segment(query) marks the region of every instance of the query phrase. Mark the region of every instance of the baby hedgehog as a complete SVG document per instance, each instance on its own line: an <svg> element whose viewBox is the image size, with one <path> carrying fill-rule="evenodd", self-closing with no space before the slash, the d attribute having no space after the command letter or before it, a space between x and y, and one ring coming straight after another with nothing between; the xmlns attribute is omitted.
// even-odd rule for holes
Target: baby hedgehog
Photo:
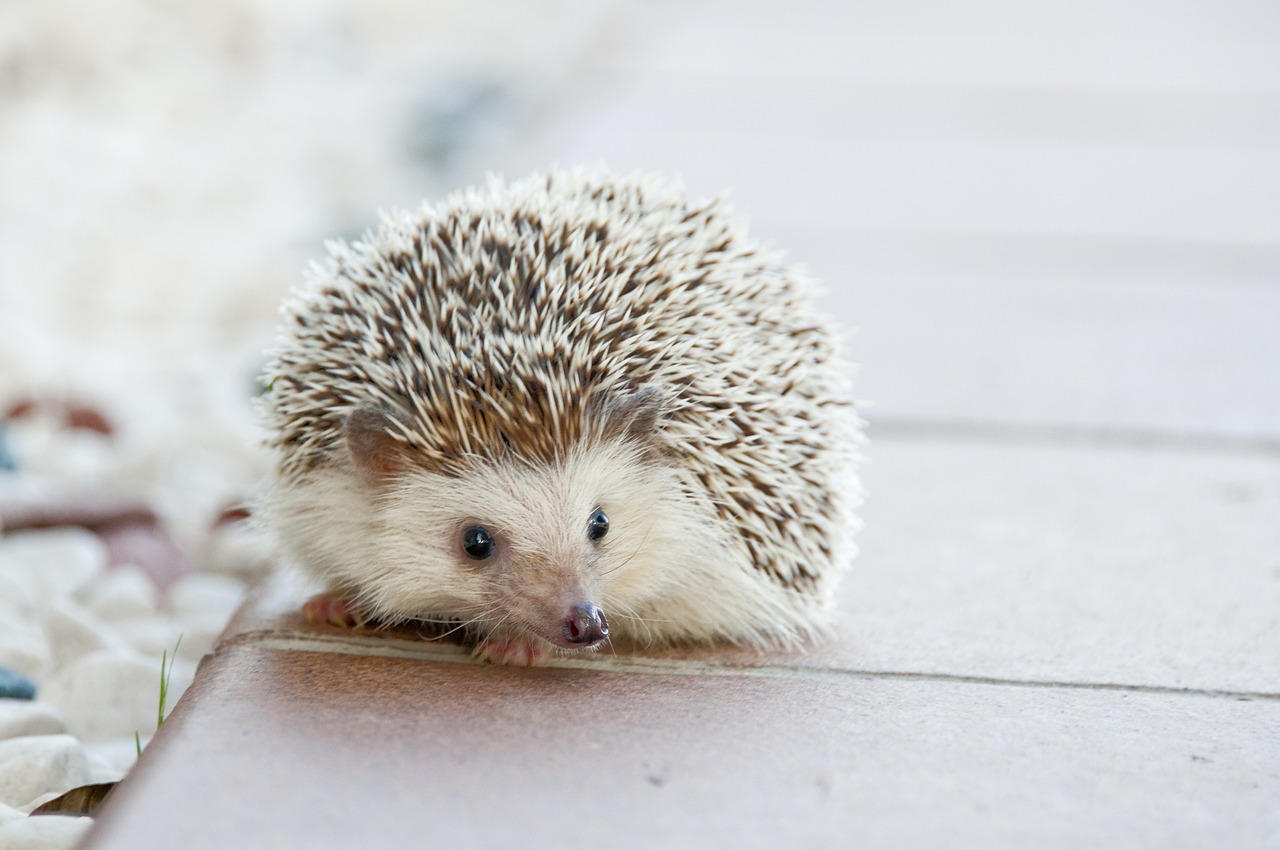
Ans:
<svg viewBox="0 0 1280 850"><path fill-rule="evenodd" d="M848 396L848 369L835 355L833 335L813 313L808 282L746 237L742 226L715 202L695 204L657 179L577 172L551 174L452 195L444 204L384 219L377 233L351 245L337 243L283 309L285 323L268 372L264 408L278 473L260 512L291 560L322 581L326 591L303 606L313 622L445 622L466 628L482 658L506 664L542 664L557 650L594 650L612 636L640 643L724 640L754 646L792 646L825 629L836 583L853 552L861 423Z"/></svg>

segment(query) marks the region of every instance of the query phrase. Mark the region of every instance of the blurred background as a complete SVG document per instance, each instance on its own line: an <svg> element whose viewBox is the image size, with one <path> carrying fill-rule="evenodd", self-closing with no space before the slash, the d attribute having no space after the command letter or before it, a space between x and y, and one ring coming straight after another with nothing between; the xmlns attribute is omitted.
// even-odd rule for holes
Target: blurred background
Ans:
<svg viewBox="0 0 1280 850"><path fill-rule="evenodd" d="M1236 441L1274 446L1280 438L1280 301L1280 5L1242 0L1147 2L778 2L575 0L452 2L241 0L193 5L157 0L7 0L0 22L0 404L37 397L86 399L118 425L109 463L96 448L11 433L9 449L31 469L106 477L110 487L150 489L175 523L206 521L211 508L249 489L262 469L249 401L280 300L329 237L358 237L384 208L411 207L496 171L509 174L585 161L682 176L693 195L728 194L760 236L787 249L827 286L827 303L851 329L867 413L877 428L1016 428L1113 434L1125 439Z"/></svg>

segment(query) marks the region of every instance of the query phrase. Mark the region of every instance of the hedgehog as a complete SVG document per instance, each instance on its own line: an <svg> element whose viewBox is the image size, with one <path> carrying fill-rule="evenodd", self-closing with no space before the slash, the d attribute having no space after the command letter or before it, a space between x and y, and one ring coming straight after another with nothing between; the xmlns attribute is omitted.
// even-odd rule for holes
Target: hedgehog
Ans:
<svg viewBox="0 0 1280 850"><path fill-rule="evenodd" d="M324 587L302 607L308 621L341 624L441 623L466 634L479 659L528 667L601 645L732 644L766 650L800 647L830 632L833 592L854 553L863 431L835 331L814 311L814 285L775 251L754 242L722 199L693 203L679 186L653 176L620 177L597 169L540 174L510 183L497 178L412 213L383 214L378 228L353 243L334 242L282 307L283 324L266 373L262 409L276 468L259 513L280 544L281 553Z"/></svg>

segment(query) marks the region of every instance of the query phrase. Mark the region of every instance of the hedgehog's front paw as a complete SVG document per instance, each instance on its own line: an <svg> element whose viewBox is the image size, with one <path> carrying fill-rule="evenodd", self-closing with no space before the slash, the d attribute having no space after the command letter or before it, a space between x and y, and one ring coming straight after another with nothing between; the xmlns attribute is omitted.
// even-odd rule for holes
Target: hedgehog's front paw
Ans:
<svg viewBox="0 0 1280 850"><path fill-rule="evenodd" d="M369 619L354 603L342 596L321 593L310 598L301 607L302 616L307 623L318 625L331 625L348 628L366 625Z"/></svg>
<svg viewBox="0 0 1280 850"><path fill-rule="evenodd" d="M476 648L473 655L481 660L501 665L531 667L544 666L551 656L552 648L547 642L531 637L494 636L483 639Z"/></svg>

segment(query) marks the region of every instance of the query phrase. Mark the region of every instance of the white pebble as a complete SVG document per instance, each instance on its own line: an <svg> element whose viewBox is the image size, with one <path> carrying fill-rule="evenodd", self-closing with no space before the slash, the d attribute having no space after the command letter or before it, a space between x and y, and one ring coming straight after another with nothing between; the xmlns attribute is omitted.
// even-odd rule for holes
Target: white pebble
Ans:
<svg viewBox="0 0 1280 850"><path fill-rule="evenodd" d="M173 655L175 646L183 633L181 625L165 615L154 615L149 617L122 621L113 624L113 630L133 651L147 661L153 661L157 666L157 670L163 654ZM187 642L183 637L183 645Z"/></svg>
<svg viewBox="0 0 1280 850"><path fill-rule="evenodd" d="M170 588L168 598L170 609L178 619L216 617L224 623L239 606L245 594L245 583L229 576L206 573L191 573L181 578Z"/></svg>
<svg viewBox="0 0 1280 850"><path fill-rule="evenodd" d="M0 848L19 850L71 850L77 846L92 823L92 818L49 815L43 815L8 821L0 824Z"/></svg>
<svg viewBox="0 0 1280 850"><path fill-rule="evenodd" d="M49 706L41 702L12 699L0 699L0 740L35 735L58 735L66 732L65 724L59 715Z"/></svg>
<svg viewBox="0 0 1280 850"><path fill-rule="evenodd" d="M18 532L0 538L0 573L27 580L36 586L45 600L68 595L106 568L107 551L104 543L90 531L75 527L60 527L55 529Z"/></svg>
<svg viewBox="0 0 1280 850"><path fill-rule="evenodd" d="M26 572L15 568L7 569L0 562L0 602L16 610L26 613L31 613L37 611L43 594L43 585Z"/></svg>
<svg viewBox="0 0 1280 850"><path fill-rule="evenodd" d="M51 653L44 635L43 625L37 619L23 615L11 608L7 609L0 599L0 664L36 682L40 681L51 668Z"/></svg>
<svg viewBox="0 0 1280 850"><path fill-rule="evenodd" d="M180 658L174 659L171 655L169 668L170 673L167 694L166 717L168 712L194 680L200 660L191 660Z"/></svg>
<svg viewBox="0 0 1280 850"><path fill-rule="evenodd" d="M35 605L28 605L12 577L0 575L0 664L20 673L28 678L41 678L49 668L51 662L49 648L45 640L45 630Z"/></svg>
<svg viewBox="0 0 1280 850"><path fill-rule="evenodd" d="M144 747L148 741L148 735L142 734L138 742L132 737L86 744L84 746L90 765L90 783L101 783L119 781L131 768L137 760L137 747L140 742Z"/></svg>
<svg viewBox="0 0 1280 850"><path fill-rule="evenodd" d="M22 737L0 741L0 802L21 809L44 794L58 794L87 783L90 776L89 763L83 747L70 735L60 734Z"/></svg>
<svg viewBox="0 0 1280 850"><path fill-rule="evenodd" d="M130 565L123 565L102 573L82 587L77 597L84 607L96 616L105 620L116 620L147 616L155 612L158 604L158 592L153 582L141 568Z"/></svg>
<svg viewBox="0 0 1280 850"><path fill-rule="evenodd" d="M177 657L193 665L210 652L227 624L220 618L206 618L196 621L189 621L182 624L182 639Z"/></svg>
<svg viewBox="0 0 1280 850"><path fill-rule="evenodd" d="M106 650L119 654L128 652L128 646L111 632L100 620L68 598L53 601L45 617L45 628L54 670L61 670L81 657L90 653Z"/></svg>
<svg viewBox="0 0 1280 850"><path fill-rule="evenodd" d="M101 651L86 655L54 674L41 688L40 697L60 713L72 734L88 742L130 737L136 732L146 735L154 731L159 693L159 657L152 665L134 657Z"/></svg>

